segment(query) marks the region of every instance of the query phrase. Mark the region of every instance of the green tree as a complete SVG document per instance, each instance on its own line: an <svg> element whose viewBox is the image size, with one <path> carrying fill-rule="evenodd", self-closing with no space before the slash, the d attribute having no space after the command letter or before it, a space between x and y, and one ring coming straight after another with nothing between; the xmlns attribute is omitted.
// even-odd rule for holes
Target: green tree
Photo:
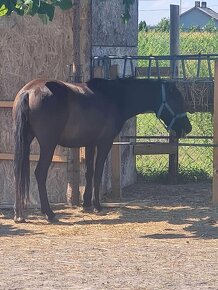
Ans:
<svg viewBox="0 0 218 290"><path fill-rule="evenodd" d="M216 24L215 25L215 21L212 17L207 24L203 27L203 31L210 32L210 33L215 32L217 31Z"/></svg>
<svg viewBox="0 0 218 290"><path fill-rule="evenodd" d="M201 31L201 27L197 25L193 25L189 27L188 32L200 32Z"/></svg>
<svg viewBox="0 0 218 290"><path fill-rule="evenodd" d="M164 18L161 19L161 20L157 25L155 30L161 32L169 32L170 30L170 21L169 19L164 17Z"/></svg>
<svg viewBox="0 0 218 290"><path fill-rule="evenodd" d="M54 16L55 8L58 7L64 10L72 8L74 3L74 0L0 0L0 16L6 16L11 15L12 12L16 13L21 16L25 15L29 15L33 16L37 14L40 17L45 24L48 20L52 21ZM124 12L121 16L125 22L129 20L131 16L130 15L130 7L134 4L135 0L123 0L124 10Z"/></svg>
<svg viewBox="0 0 218 290"><path fill-rule="evenodd" d="M138 29L139 31L143 31L147 32L148 30L147 25L145 21L141 21L139 24Z"/></svg>

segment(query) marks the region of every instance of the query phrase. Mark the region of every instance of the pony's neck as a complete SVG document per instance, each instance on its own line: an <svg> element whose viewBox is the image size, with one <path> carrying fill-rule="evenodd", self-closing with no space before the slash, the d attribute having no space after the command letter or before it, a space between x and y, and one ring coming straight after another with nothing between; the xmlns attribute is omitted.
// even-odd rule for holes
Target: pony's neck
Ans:
<svg viewBox="0 0 218 290"><path fill-rule="evenodd" d="M156 95L152 95L152 94L145 91L144 92L140 92L136 90L135 93L131 93L131 92L125 96L124 95L124 99L123 116L125 120L127 120L132 117L137 115L138 114L148 112L156 112L157 110L155 98L156 98Z"/></svg>

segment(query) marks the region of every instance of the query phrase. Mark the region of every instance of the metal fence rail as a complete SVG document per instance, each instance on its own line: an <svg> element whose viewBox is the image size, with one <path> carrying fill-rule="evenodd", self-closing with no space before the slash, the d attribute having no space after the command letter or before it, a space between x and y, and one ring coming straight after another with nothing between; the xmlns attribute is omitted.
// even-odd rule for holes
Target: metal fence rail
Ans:
<svg viewBox="0 0 218 290"><path fill-rule="evenodd" d="M143 66L143 62L146 63L146 67L148 68L148 73L143 77L152 78L152 68L155 67L158 79L162 77L161 72L161 68L164 61L170 69L170 73L169 77L172 79L183 79L185 80L189 78L187 67L187 63L191 61L195 63L196 68L195 73L191 78L198 79L202 79L201 72L203 65L205 69L205 62L207 67L207 76L203 77L213 80L213 62L218 58L218 54L200 54L196 55L176 55L172 56L168 55L160 56L120 56L122 57L112 55L106 56L94 56L91 63L92 63L91 75L93 78L95 66L102 66L104 70L104 78L109 78L109 68L114 64L118 62L121 63L122 69L122 73L121 75L123 78L129 76L136 76L136 66ZM130 70L130 74L126 72L129 65Z"/></svg>

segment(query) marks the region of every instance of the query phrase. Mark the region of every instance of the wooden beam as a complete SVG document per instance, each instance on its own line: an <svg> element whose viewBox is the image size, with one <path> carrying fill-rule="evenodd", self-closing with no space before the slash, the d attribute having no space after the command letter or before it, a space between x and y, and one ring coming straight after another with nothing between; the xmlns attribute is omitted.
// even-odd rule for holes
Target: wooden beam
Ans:
<svg viewBox="0 0 218 290"><path fill-rule="evenodd" d="M13 101L0 101L0 108L12 108L13 106Z"/></svg>
<svg viewBox="0 0 218 290"><path fill-rule="evenodd" d="M137 155L148 155L165 154L176 154L177 150L177 147L169 143L164 144L160 144L156 143L157 144L135 144L134 147L134 154Z"/></svg>
<svg viewBox="0 0 218 290"><path fill-rule="evenodd" d="M215 61L215 68L214 87L214 114L213 118L214 122L214 141L213 139L214 144L218 144L218 61ZM212 197L214 206L215 205L218 205L218 147L214 147L213 152L213 199Z"/></svg>
<svg viewBox="0 0 218 290"><path fill-rule="evenodd" d="M112 186L112 198L116 199L114 200L119 200L122 196L121 176L121 146L113 145L111 150L111 154L112 172L111 180ZM117 136L115 140L113 141L118 142L120 141L120 136Z"/></svg>
<svg viewBox="0 0 218 290"><path fill-rule="evenodd" d="M65 156L54 155L52 161L52 162L63 163L67 163L67 157ZM0 153L0 160L12 160L14 159L14 155L11 153ZM39 159L39 155L30 155L30 161L38 161Z"/></svg>

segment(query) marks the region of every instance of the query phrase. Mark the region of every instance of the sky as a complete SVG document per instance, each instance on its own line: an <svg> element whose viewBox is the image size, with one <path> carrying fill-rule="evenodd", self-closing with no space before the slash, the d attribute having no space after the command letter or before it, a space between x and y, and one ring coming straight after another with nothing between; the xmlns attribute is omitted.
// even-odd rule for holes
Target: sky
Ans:
<svg viewBox="0 0 218 290"><path fill-rule="evenodd" d="M170 12L170 4L173 4L180 5L181 2L181 11L182 13L186 11L195 6L195 0L139 0L139 22L145 20L148 26L149 25L156 25L163 17L169 18ZM217 12L218 12L218 0L205 0L203 1L207 2L207 7L212 9Z"/></svg>

